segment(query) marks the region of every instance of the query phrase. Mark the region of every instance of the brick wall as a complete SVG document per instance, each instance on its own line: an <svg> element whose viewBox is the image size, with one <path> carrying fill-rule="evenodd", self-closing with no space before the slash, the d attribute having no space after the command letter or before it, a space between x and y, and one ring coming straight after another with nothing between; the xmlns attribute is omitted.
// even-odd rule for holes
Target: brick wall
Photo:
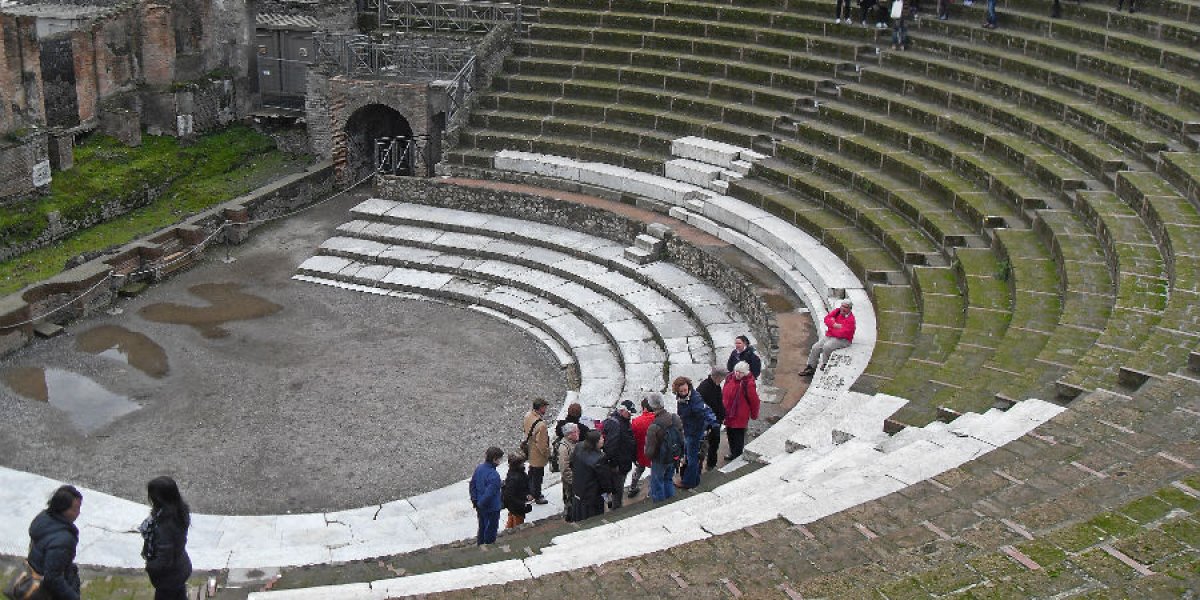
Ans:
<svg viewBox="0 0 1200 600"><path fill-rule="evenodd" d="M156 4L145 4L142 9L141 61L145 83L152 86L168 86L174 81L175 71L175 36L172 27L171 10L168 6Z"/></svg>
<svg viewBox="0 0 1200 600"><path fill-rule="evenodd" d="M390 80L361 80L338 76L329 79L329 94L331 157L339 182L345 182L355 178L354 167L348 163L348 143L345 126L355 112L370 105L382 105L397 111L408 123L414 136L425 136L429 132L432 118L429 99L430 87L428 83L415 83Z"/></svg>
<svg viewBox="0 0 1200 600"><path fill-rule="evenodd" d="M65 32L40 40L40 68L43 79L43 87L46 97L44 104L47 124L51 126L64 127L71 127L79 124L79 109L76 85L74 50L70 33Z"/></svg>
<svg viewBox="0 0 1200 600"><path fill-rule="evenodd" d="M26 136L22 141L16 142L6 139L0 139L0 205L12 203L34 194L37 190L33 185L33 170L36 165L48 159L47 137L44 133L34 132Z"/></svg>

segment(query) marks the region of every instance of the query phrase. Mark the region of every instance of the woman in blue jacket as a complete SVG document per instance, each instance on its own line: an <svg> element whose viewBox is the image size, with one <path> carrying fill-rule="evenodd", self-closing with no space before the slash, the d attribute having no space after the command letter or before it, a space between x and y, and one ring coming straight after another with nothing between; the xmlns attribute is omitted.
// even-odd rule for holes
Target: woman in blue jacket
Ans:
<svg viewBox="0 0 1200 600"><path fill-rule="evenodd" d="M477 466L469 484L470 499L477 513L478 524L477 545L493 544L497 538L499 518L502 506L501 495L502 483L497 468L504 456L503 451L497 447L490 447L485 454L485 461Z"/></svg>
<svg viewBox="0 0 1200 600"><path fill-rule="evenodd" d="M677 399L677 413L683 423L686 463L683 470L679 487L683 489L690 489L699 485L701 461L699 453L701 440L707 430L719 426L713 412L695 389L690 378L679 376L671 383Z"/></svg>

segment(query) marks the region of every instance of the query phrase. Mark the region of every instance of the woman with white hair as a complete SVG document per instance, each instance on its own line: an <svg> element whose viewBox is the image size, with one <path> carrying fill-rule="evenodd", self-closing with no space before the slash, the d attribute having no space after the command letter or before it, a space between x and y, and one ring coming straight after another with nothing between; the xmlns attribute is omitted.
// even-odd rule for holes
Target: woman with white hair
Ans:
<svg viewBox="0 0 1200 600"><path fill-rule="evenodd" d="M849 347L852 342L855 331L855 318L851 311L853 306L850 300L846 299L840 301L836 307L825 316L824 321L827 333L812 346L805 370L799 374L803 377L811 377L817 369L824 370L832 352Z"/></svg>
<svg viewBox="0 0 1200 600"><path fill-rule="evenodd" d="M730 451L724 458L728 463L742 454L745 443L745 437L748 420L758 420L760 402L756 387L755 377L751 373L749 363L739 361L724 382L722 393L722 398L725 411L725 419L726 433Z"/></svg>

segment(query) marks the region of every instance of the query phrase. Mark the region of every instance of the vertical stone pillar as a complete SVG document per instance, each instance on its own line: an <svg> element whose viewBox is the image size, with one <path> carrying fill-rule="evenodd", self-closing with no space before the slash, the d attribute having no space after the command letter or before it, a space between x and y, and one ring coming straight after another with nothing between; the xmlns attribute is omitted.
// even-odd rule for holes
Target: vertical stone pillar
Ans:
<svg viewBox="0 0 1200 600"><path fill-rule="evenodd" d="M58 171L67 170L73 167L73 154L74 134L61 134L55 135L51 134L48 140L48 150L49 158L52 168Z"/></svg>
<svg viewBox="0 0 1200 600"><path fill-rule="evenodd" d="M168 6L157 4L146 4L143 8L141 50L141 59L144 79L147 84L154 86L167 86L173 82L175 73L175 42L171 16L171 10Z"/></svg>
<svg viewBox="0 0 1200 600"><path fill-rule="evenodd" d="M97 117L96 111L99 91L97 87L95 62L96 56L93 34L90 30L78 30L71 33L71 44L75 77L75 85L77 100L78 118L81 123L93 120Z"/></svg>

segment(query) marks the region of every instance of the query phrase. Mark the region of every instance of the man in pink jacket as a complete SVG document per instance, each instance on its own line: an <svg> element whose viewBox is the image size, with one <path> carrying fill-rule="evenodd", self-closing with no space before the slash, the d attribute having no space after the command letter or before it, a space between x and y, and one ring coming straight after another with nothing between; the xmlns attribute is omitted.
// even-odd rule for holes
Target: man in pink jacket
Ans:
<svg viewBox="0 0 1200 600"><path fill-rule="evenodd" d="M806 377L812 376L818 367L823 370L832 352L849 347L852 342L855 331L855 319L852 313L852 303L848 300L841 300L838 306L824 317L824 322L826 329L826 333L811 349L806 368L799 375Z"/></svg>

